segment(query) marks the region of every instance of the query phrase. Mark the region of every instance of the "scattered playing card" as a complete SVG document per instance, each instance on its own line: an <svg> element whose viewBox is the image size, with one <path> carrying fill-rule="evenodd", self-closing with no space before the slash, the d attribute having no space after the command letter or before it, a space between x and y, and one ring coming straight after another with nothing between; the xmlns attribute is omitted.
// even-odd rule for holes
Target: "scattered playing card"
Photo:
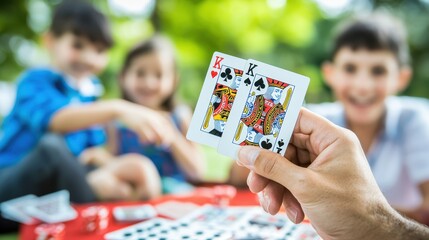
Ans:
<svg viewBox="0 0 429 240"><path fill-rule="evenodd" d="M309 84L309 78L286 70L282 69L251 59L247 61L244 71L243 79L231 110L226 127L218 146L218 152L231 157L235 158L239 147L247 145L258 146L262 148L276 152L283 155L289 142L292 133Z"/></svg>
<svg viewBox="0 0 429 240"><path fill-rule="evenodd" d="M123 206L115 207L113 211L114 218L118 221L140 221L156 217L157 216L157 212L154 207L148 204L143 204L145 205L129 206Z"/></svg>
<svg viewBox="0 0 429 240"><path fill-rule="evenodd" d="M211 239L215 240L230 239L242 240L249 239L264 239L283 240L287 239L300 240L315 240L320 238L309 223L295 224L288 219L285 214L280 214L273 217L258 207L231 207L221 208L209 205L204 205L191 212L186 216L175 221L172 221L160 218L155 218L109 233L104 236L106 240L149 239Z"/></svg>
<svg viewBox="0 0 429 240"><path fill-rule="evenodd" d="M68 221L77 218L77 212L70 206L69 197L69 192L65 190L57 192L42 196L37 199L35 204L26 207L25 209L27 213L36 218L44 222L49 223L55 223Z"/></svg>
<svg viewBox="0 0 429 240"><path fill-rule="evenodd" d="M173 219L177 219L182 217L188 214L198 208L199 206L193 203L189 202L169 201L168 201L156 205L155 207L159 215Z"/></svg>
<svg viewBox="0 0 429 240"><path fill-rule="evenodd" d="M146 221L109 233L104 236L106 240L148 239L152 240L169 239L209 239L224 240L231 239L231 233L223 232L219 230L204 228L197 228L191 225L179 222L166 220L159 218L156 218Z"/></svg>
<svg viewBox="0 0 429 240"><path fill-rule="evenodd" d="M219 140L222 135L235 98L240 84L243 72L243 68L246 62L245 60L224 54L219 52L214 52L212 59L194 113L187 135L187 139L213 147L217 147Z"/></svg>
<svg viewBox="0 0 429 240"><path fill-rule="evenodd" d="M1 210L2 214L3 217L14 221L26 224L31 224L35 222L36 220L26 212L25 208L32 205L36 203L37 197L38 196L32 195L27 195L22 197L21 197L4 202L0 205Z"/></svg>
<svg viewBox="0 0 429 240"><path fill-rule="evenodd" d="M188 224L199 225L206 227L213 228L230 229L238 226L244 220L246 215L253 207L226 207L228 208L214 206L210 205L205 205L187 215L180 220L180 222Z"/></svg>

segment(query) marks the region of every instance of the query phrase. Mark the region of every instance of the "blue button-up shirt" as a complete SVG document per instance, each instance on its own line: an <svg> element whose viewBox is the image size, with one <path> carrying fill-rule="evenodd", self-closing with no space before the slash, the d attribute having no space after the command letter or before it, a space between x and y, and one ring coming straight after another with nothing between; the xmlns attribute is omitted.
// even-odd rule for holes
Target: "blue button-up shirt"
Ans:
<svg viewBox="0 0 429 240"><path fill-rule="evenodd" d="M421 204L422 199L420 191L418 187L420 183L424 182L429 180L429 101L423 99L408 97L389 97L386 101L386 113L383 128L381 132L375 140L367 154L367 158L375 178L381 190L391 205L398 208L411 210L417 207ZM308 104L307 108L325 117L334 123L342 127L347 127L345 116L344 109L341 103Z"/></svg>
<svg viewBox="0 0 429 240"><path fill-rule="evenodd" d="M15 104L10 114L5 118L0 130L0 168L11 166L16 164L36 146L39 140L48 130L51 119L57 111L66 106L73 104L86 104L96 101L100 93L102 88L98 80L94 78L87 81L87 91L81 91L74 87L72 81L68 80L62 75L50 69L33 69L25 72L21 77L18 83ZM106 138L103 128L100 126L93 126L93 127L69 133L64 135L67 144L73 154L77 156L86 148L104 143Z"/></svg>

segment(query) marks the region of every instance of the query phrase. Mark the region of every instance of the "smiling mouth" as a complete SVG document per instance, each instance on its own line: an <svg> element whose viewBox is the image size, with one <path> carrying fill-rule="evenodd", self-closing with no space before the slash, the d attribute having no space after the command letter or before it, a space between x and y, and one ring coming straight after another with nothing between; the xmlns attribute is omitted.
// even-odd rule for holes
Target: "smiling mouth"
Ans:
<svg viewBox="0 0 429 240"><path fill-rule="evenodd" d="M87 66L83 64L74 64L72 65L72 69L74 72L81 73L86 73L90 72L90 68Z"/></svg>
<svg viewBox="0 0 429 240"><path fill-rule="evenodd" d="M358 107L364 108L362 107L368 107L372 105L376 102L377 98L374 96L375 97L366 98L356 97L350 96L349 98L348 96L348 101L354 105Z"/></svg>

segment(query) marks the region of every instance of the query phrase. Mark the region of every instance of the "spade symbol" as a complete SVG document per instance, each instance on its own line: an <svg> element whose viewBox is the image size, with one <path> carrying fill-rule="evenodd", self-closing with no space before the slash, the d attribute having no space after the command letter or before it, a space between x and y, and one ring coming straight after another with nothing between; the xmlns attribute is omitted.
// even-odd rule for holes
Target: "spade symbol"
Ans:
<svg viewBox="0 0 429 240"><path fill-rule="evenodd" d="M272 145L272 143L270 143L269 139L266 140L261 142L261 147L265 149L271 149Z"/></svg>
<svg viewBox="0 0 429 240"><path fill-rule="evenodd" d="M251 82L249 78L247 78L244 82L245 85L247 86L251 84Z"/></svg>
<svg viewBox="0 0 429 240"><path fill-rule="evenodd" d="M220 76L225 79L224 80L226 83L227 81L232 79L233 77L231 73L231 69L230 68L226 68L224 72L222 72Z"/></svg>
<svg viewBox="0 0 429 240"><path fill-rule="evenodd" d="M256 81L254 85L257 89L259 92L262 88L263 89L266 87L262 78L260 78L260 79Z"/></svg>
<svg viewBox="0 0 429 240"><path fill-rule="evenodd" d="M284 144L284 142L282 138L278 143L277 152L278 153L280 153L282 151L282 147Z"/></svg>

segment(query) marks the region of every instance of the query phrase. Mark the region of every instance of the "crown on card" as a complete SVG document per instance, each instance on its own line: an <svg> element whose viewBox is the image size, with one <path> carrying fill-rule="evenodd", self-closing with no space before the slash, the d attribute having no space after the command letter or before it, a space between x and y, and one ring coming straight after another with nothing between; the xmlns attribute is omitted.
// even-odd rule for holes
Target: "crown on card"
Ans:
<svg viewBox="0 0 429 240"><path fill-rule="evenodd" d="M270 87L275 87L283 89L287 87L288 85L289 84L273 79L267 77L267 80Z"/></svg>
<svg viewBox="0 0 429 240"><path fill-rule="evenodd" d="M234 68L235 75L238 76L242 76L243 74L243 70L235 69Z"/></svg>

